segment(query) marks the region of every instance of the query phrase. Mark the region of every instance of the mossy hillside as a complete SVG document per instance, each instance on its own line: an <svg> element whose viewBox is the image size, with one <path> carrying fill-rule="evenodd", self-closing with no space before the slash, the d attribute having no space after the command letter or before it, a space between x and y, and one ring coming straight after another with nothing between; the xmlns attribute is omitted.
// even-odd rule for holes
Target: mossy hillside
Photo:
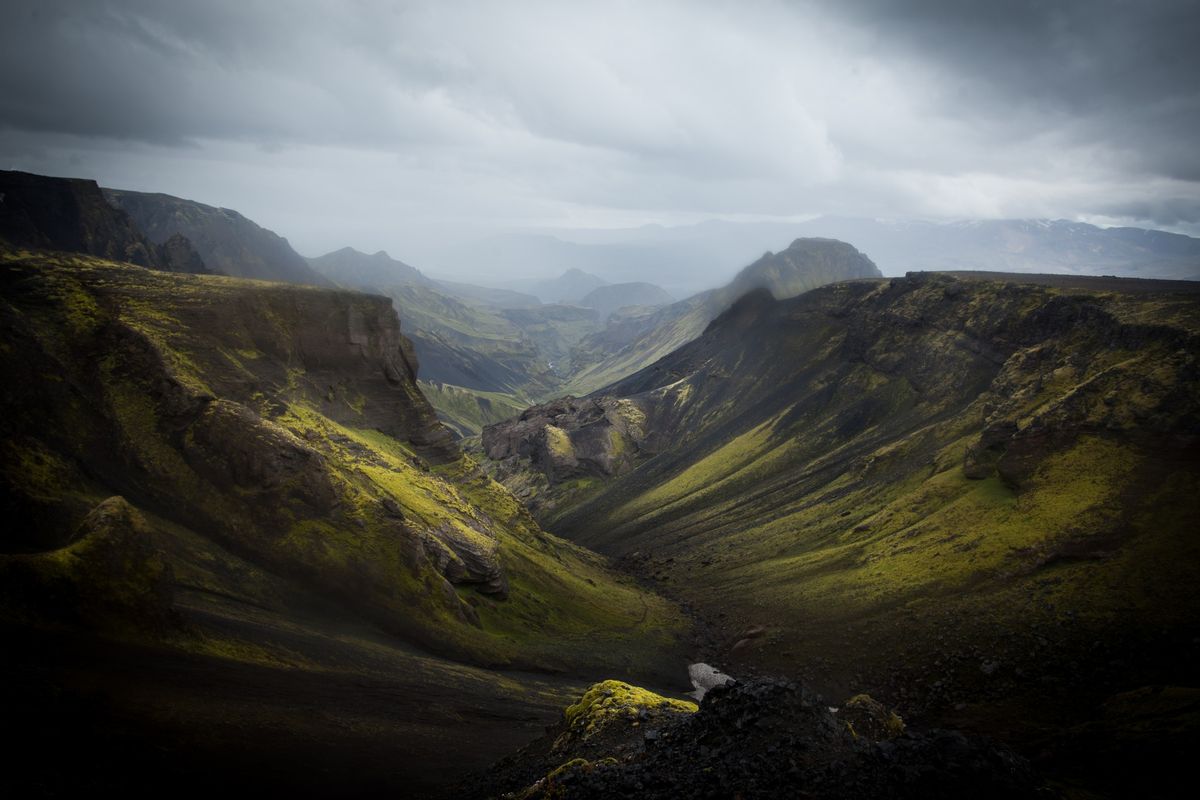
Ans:
<svg viewBox="0 0 1200 800"><path fill-rule="evenodd" d="M421 380L419 383L421 390L438 413L440 419L452 428L462 437L478 436L486 425L519 415L530 403L527 399L515 394L468 389L445 383Z"/></svg>
<svg viewBox="0 0 1200 800"><path fill-rule="evenodd" d="M669 650L687 624L672 605L640 589L632 579L616 577L599 557L542 531L519 502L489 477L468 457L431 469L414 460L413 452L401 443L376 431L350 429L316 418L311 409L293 408L280 420L296 430L320 431L329 463L339 465L355 488L347 503L369 532L380 493L402 507L407 524L438 530L477 549L493 552L510 586L506 599L499 600L479 595L465 586L458 591L483 629L462 626L460 635L450 625L443 635L457 635L466 643L478 638L486 641L494 658L558 669L570 669L572 653L607 653L601 659L639 673L657 668L653 662L658 648ZM643 642L633 648L626 645L631 639Z"/></svg>
<svg viewBox="0 0 1200 800"><path fill-rule="evenodd" d="M110 491L117 490L156 513L199 530L268 571L289 575L368 616L383 627L432 648L489 663L575 669L586 663L653 666L659 647L673 641L681 619L668 604L616 579L599 560L544 534L503 490L435 438L431 414L400 358L384 352L396 335L376 325L369 311L391 312L375 298L329 291L330 308L321 309L322 291L226 279L158 275L93 259L38 257L7 263L11 308L42 351L64 354L55 369L86 401L91 417L81 420L80 435L34 437L32 441L65 462L83 464ZM90 294L100 312L94 341L65 342L73 308L46 301L64 281ZM337 374L337 351L304 331L305 313L330 322L330 311L348 322L347 346L360 354L344 374ZM72 400L23 408L23 430L57 431ZM653 632L644 645L618 652L611 645L640 624ZM485 581L500 593L508 580L509 599L479 595ZM232 307L267 322L238 325ZM375 369L355 365L380 353ZM373 428L379 422L399 439Z"/></svg>
<svg viewBox="0 0 1200 800"><path fill-rule="evenodd" d="M1200 321L1196 299L1102 293L921 276L897 282L832 286L758 312L736 335L716 329L671 357L612 388L616 396L638 399L652 428L676 444L606 485L576 508L546 517L546 525L608 552L637 555L660 581L732 630L765 624L770 632L737 654L782 669L814 670L831 681L858 674L891 686L891 675L938 661L954 642L954 672L969 681L989 652L1017 655L1041 670L1067 664L1095 639L1115 643L1189 630L1197 610L1185 588L1198 554L1185 519L1196 513L1197 462L1190 438L1200 421L1195 339Z"/></svg>
<svg viewBox="0 0 1200 800"><path fill-rule="evenodd" d="M2 581L0 615L9 622L56 626L80 626L114 636L129 638L147 634L159 635L175 627L172 612L173 576L169 565L152 540L145 518L119 495L100 502L83 519L67 546L39 553L0 555L0 574Z"/></svg>

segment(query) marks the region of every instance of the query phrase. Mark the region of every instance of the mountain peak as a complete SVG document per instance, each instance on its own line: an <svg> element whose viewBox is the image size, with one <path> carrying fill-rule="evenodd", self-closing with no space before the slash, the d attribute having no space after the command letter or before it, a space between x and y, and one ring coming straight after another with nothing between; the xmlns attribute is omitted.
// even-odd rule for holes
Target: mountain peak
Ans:
<svg viewBox="0 0 1200 800"><path fill-rule="evenodd" d="M766 288L777 298L787 298L821 285L847 280L878 278L883 277L877 266L854 246L836 239L813 237L795 239L788 248L776 254L768 252L758 260L742 270L724 292L724 299L730 301L755 288Z"/></svg>
<svg viewBox="0 0 1200 800"><path fill-rule="evenodd" d="M374 290L381 290L390 286L415 284L432 285L431 280L414 267L391 257L384 249L368 254L348 246L308 260L310 266L319 273L340 284Z"/></svg>

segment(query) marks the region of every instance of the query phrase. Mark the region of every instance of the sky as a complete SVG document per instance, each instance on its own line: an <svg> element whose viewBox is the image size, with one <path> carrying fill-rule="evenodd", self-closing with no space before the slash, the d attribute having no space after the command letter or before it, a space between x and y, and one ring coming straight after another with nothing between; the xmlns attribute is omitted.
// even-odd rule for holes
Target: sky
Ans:
<svg viewBox="0 0 1200 800"><path fill-rule="evenodd" d="M349 245L403 256L437 242L515 228L598 228L724 220L797 220L827 214L905 219L1056 218L1162 228L1200 236L1200 3L1113 0L844 0L837 2L738 0L339 2L0 0L0 168L97 179L103 186L168 193L235 209L286 237L307 256Z"/></svg>

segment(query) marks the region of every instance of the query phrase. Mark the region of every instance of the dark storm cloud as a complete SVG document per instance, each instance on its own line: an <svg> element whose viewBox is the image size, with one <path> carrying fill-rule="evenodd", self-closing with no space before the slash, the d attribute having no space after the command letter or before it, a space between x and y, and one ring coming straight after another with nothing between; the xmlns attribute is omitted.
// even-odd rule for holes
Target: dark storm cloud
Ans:
<svg viewBox="0 0 1200 800"><path fill-rule="evenodd" d="M435 1L19 0L0 5L0 166L93 177L109 185L171 192L242 210L292 235L309 252L357 243L404 253L404 237L465 226L670 224L712 217L793 217L819 213L899 217L1060 217L1122 222L1174 219L1178 225L1200 224L1200 151L1194 145L1200 107L1197 97L1196 3L1035 2L789 2L785 0Z"/></svg>
<svg viewBox="0 0 1200 800"><path fill-rule="evenodd" d="M6 6L0 34L0 122L14 128L175 144L202 138L250 140L266 143L307 142L366 144L420 137L421 129L405 131L381 115L380 90L419 86L422 69L381 71L388 65L387 43L381 32L392 29L386 22L402 15L383 4L369 17L338 5L207 0L201 3L165 3L152 0L19 0Z"/></svg>
<svg viewBox="0 0 1200 800"><path fill-rule="evenodd" d="M873 35L873 45L884 51L918 54L942 66L949 74L944 105L991 121L999 133L1012 132L1003 120L1020 118L1027 131L1062 127L1076 140L1107 144L1126 164L1162 175L1192 181L1200 179L1200 150L1194 145L1200 132L1200 5L1192 0L1010 0L986 2L955 0L855 0L830 7Z"/></svg>

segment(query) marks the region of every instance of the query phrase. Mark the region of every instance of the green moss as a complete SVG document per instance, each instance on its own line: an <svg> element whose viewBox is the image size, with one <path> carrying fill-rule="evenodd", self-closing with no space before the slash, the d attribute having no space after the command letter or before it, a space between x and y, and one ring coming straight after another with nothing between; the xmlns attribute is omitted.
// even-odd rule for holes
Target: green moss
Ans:
<svg viewBox="0 0 1200 800"><path fill-rule="evenodd" d="M421 391L437 412L440 418L464 436L480 434L484 426L516 416L532 403L527 398L513 393L491 392L469 389L439 382L418 381Z"/></svg>
<svg viewBox="0 0 1200 800"><path fill-rule="evenodd" d="M617 721L635 721L641 711L665 711L679 713L695 713L699 707L693 702L664 697L653 692L616 680L607 680L591 686L578 701L567 708L564 713L565 721L569 729L582 734L585 739Z"/></svg>
<svg viewBox="0 0 1200 800"><path fill-rule="evenodd" d="M718 496L727 489L725 483L752 465L764 470L769 469L772 460L784 457L785 453L776 451L773 459L768 452L775 421L771 420L759 425L730 441L688 467L677 475L634 498L619 510L617 518L623 521L641 516L652 510L657 515L669 514L674 505L683 499L693 503L702 502L708 497Z"/></svg>
<svg viewBox="0 0 1200 800"><path fill-rule="evenodd" d="M564 458L574 458L574 448L566 431L552 425L546 424L543 429L546 441L548 451L554 455Z"/></svg>
<svg viewBox="0 0 1200 800"><path fill-rule="evenodd" d="M855 739L862 735L876 741L893 739L905 733L905 724L900 716L866 694L858 694L847 700L841 711L842 718L846 718L846 726Z"/></svg>
<svg viewBox="0 0 1200 800"><path fill-rule="evenodd" d="M21 487L30 497L49 500L59 499L78 485L77 472L63 458L47 449L44 444L35 440L28 440L22 443L14 439L4 442L2 471L5 478L11 485Z"/></svg>

